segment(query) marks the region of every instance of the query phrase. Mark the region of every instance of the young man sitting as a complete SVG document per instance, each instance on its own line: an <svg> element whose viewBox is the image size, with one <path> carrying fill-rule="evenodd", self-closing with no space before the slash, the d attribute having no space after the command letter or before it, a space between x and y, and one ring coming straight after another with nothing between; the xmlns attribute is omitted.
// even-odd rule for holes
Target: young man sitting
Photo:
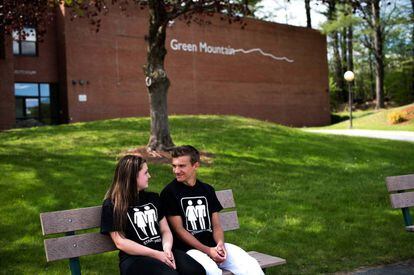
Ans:
<svg viewBox="0 0 414 275"><path fill-rule="evenodd" d="M263 274L259 264L241 248L235 245L224 242L224 235L221 227L218 213L222 207L216 196L214 188L207 184L202 182L197 179L197 170L200 165L200 159L199 152L192 146L187 145L174 148L172 152L172 165L175 179L165 187L161 193L161 199L168 220L175 236L174 241L174 246L185 251L205 268L207 275L213 275L222 274L221 268L226 269L237 275L250 275Z"/></svg>

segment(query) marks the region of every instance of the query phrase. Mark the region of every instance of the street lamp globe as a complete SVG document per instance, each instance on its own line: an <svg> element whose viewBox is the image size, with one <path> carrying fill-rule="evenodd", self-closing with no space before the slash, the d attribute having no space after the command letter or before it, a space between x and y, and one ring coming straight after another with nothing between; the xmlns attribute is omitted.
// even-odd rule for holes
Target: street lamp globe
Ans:
<svg viewBox="0 0 414 275"><path fill-rule="evenodd" d="M355 77L353 72L351 71L346 71L344 75L344 79L348 82L352 82L354 80L354 76Z"/></svg>
<svg viewBox="0 0 414 275"><path fill-rule="evenodd" d="M344 79L348 82L349 100L349 114L350 112L349 119L350 123L349 128L351 129L353 128L352 119L352 106L353 102L352 95L352 87L351 83L354 79L354 73L351 71L346 71L344 75Z"/></svg>

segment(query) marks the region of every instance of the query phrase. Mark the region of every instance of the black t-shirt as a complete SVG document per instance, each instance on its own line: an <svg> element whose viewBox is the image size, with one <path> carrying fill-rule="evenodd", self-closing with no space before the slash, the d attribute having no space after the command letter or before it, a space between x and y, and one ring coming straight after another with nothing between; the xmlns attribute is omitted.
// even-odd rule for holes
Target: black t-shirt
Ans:
<svg viewBox="0 0 414 275"><path fill-rule="evenodd" d="M137 201L128 208L125 230L125 237L140 244L156 250L162 251L162 242L159 222L164 216L164 214L160 202L159 195L155 193L142 191L139 194ZM110 199L106 199L103 203L101 219L101 233L104 234L115 231L113 223L114 222L113 209L113 204ZM119 256L121 263L130 255L120 250Z"/></svg>
<svg viewBox="0 0 414 275"><path fill-rule="evenodd" d="M194 186L188 186L175 180L174 180L164 188L160 195L165 214L168 216L181 216L183 223L183 227L202 243L207 246L212 247L216 246L216 242L214 240L212 230L212 214L223 209L223 208L218 200L213 187L198 180ZM187 245L180 240L178 236L174 235L174 246L179 249L186 251L193 248Z"/></svg>

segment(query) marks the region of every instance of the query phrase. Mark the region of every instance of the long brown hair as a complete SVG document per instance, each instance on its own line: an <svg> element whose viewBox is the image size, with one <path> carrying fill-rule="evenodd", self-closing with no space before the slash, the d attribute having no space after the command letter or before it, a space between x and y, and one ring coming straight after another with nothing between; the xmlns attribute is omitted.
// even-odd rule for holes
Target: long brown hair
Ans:
<svg viewBox="0 0 414 275"><path fill-rule="evenodd" d="M123 233L125 228L127 212L129 205L138 199L137 179L140 170L142 169L143 165L146 161L142 157L134 155L126 155L120 159L116 167L112 184L105 196L105 199L110 199L114 205L113 215L114 213L114 230L119 231Z"/></svg>

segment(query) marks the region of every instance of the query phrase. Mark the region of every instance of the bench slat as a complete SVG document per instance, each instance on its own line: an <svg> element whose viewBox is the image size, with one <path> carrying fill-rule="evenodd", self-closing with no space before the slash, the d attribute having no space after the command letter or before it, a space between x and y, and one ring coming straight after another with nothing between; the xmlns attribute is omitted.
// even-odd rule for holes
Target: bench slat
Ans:
<svg viewBox="0 0 414 275"><path fill-rule="evenodd" d="M84 233L86 234L78 235L68 236L56 238L52 238L44 240L44 244L46 253L46 257L48 262L57 260L70 258L93 254L97 254L105 252L112 251L117 249L109 236L98 233Z"/></svg>
<svg viewBox="0 0 414 275"><path fill-rule="evenodd" d="M226 190L216 191L216 194L218 199L223 207L224 208L233 208L235 207L235 203L232 191L233 190L230 189Z"/></svg>
<svg viewBox="0 0 414 275"><path fill-rule="evenodd" d="M93 233L87 233L79 235L68 236L46 239L44 243L47 261L53 261L92 254L96 254L105 252L115 250L116 248L109 236L103 235L98 232ZM223 229L225 231L233 230L239 228L238 220L236 211L231 211L229 212L219 213Z"/></svg>
<svg viewBox="0 0 414 275"><path fill-rule="evenodd" d="M414 174L410 174L408 175L397 176L387 177L386 180L387 184L387 188L389 192L396 191L412 189L414 189Z"/></svg>
<svg viewBox="0 0 414 275"><path fill-rule="evenodd" d="M92 207L82 208L77 209L58 211L42 213L40 215L42 230L43 235L54 234L87 229L92 228L100 227L101 219L101 206L96 206ZM235 204L233 196L232 190L223 190L216 192L218 198L220 202L224 208L231 208L235 207Z"/></svg>
<svg viewBox="0 0 414 275"><path fill-rule="evenodd" d="M44 240L47 262L53 261L112 251L117 249L109 236L100 234L99 232L95 232L48 239ZM92 207L69 210L49 212L40 214L41 223L43 235L68 232L93 228L100 227L101 217L101 206ZM236 210L222 213L219 213L220 220L224 231L234 230L239 228L239 224ZM284 264L286 260L276 257L253 251L248 253L256 259L263 268ZM232 190L224 190L215 192L223 208L234 208L235 206ZM222 274L231 274L228 270Z"/></svg>
<svg viewBox="0 0 414 275"><path fill-rule="evenodd" d="M282 258L276 257L269 255L261 253L255 251L251 251L247 253L257 260L262 269L274 266L283 265L281 264L286 264L286 260ZM225 270L224 272L223 270L223 275L229 275L234 274L227 270Z"/></svg>
<svg viewBox="0 0 414 275"><path fill-rule="evenodd" d="M399 193L391 194L390 196L391 204L393 208L402 208L414 206L414 192L406 192L404 193Z"/></svg>
<svg viewBox="0 0 414 275"><path fill-rule="evenodd" d="M219 213L220 221L223 231L227 231L234 230L239 228L239 224L237 215L237 211L231 211L227 212Z"/></svg>
<svg viewBox="0 0 414 275"><path fill-rule="evenodd" d="M43 235L54 234L86 229L100 227L101 225L101 206L94 206L96 207L81 208L72 210L52 212L44 213L40 214L40 218L42 226ZM231 211L227 212L219 213L222 227L224 231L233 230L239 228L239 223L236 211Z"/></svg>
<svg viewBox="0 0 414 275"><path fill-rule="evenodd" d="M281 265L286 263L286 261L285 259L269 255L254 251L252 251L248 253L257 260L262 268L265 268L273 266Z"/></svg>
<svg viewBox="0 0 414 275"><path fill-rule="evenodd" d="M94 207L82 208L70 210L57 211L44 213L40 214L41 223L43 235L68 232L92 228L100 227L101 219L101 206L96 206Z"/></svg>

